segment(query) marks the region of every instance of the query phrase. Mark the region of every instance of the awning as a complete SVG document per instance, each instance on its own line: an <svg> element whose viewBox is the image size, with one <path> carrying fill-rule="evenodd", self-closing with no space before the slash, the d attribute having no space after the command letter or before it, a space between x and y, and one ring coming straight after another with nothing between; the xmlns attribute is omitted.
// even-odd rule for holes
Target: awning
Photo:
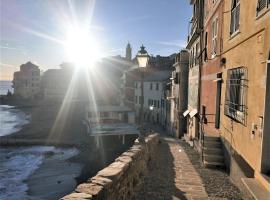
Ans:
<svg viewBox="0 0 270 200"><path fill-rule="evenodd" d="M191 111L187 110L183 113L184 118L185 117L189 114L189 112Z"/></svg>
<svg viewBox="0 0 270 200"><path fill-rule="evenodd" d="M193 109L189 114L191 118L195 116L197 113L198 112L197 109Z"/></svg>

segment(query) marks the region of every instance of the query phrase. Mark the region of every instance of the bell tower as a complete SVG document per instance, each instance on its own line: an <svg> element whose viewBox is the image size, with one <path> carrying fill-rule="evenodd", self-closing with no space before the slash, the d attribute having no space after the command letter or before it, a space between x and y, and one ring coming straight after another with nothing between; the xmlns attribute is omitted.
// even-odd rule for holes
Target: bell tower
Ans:
<svg viewBox="0 0 270 200"><path fill-rule="evenodd" d="M132 49L130 44L129 41L126 47L126 57L125 55L126 59L131 60L132 58Z"/></svg>

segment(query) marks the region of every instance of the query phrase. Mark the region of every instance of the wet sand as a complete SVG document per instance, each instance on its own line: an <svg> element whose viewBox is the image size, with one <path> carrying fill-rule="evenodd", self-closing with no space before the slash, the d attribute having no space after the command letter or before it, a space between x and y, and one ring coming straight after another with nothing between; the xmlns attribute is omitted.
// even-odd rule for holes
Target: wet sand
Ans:
<svg viewBox="0 0 270 200"><path fill-rule="evenodd" d="M57 199L71 192L76 188L77 184L76 177L80 176L83 165L81 164L72 162L68 160L60 160L56 158L46 158L40 166L29 178L26 182L29 188L27 192L29 196L29 199L42 199L46 200L48 199L52 200Z"/></svg>

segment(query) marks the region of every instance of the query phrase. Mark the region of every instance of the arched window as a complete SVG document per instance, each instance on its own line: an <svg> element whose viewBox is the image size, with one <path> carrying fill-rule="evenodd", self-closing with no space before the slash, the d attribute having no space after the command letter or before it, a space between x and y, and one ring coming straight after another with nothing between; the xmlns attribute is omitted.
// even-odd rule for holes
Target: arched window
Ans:
<svg viewBox="0 0 270 200"><path fill-rule="evenodd" d="M230 34L232 34L238 30L239 28L240 11L240 0L232 0L231 13L231 21L230 30Z"/></svg>

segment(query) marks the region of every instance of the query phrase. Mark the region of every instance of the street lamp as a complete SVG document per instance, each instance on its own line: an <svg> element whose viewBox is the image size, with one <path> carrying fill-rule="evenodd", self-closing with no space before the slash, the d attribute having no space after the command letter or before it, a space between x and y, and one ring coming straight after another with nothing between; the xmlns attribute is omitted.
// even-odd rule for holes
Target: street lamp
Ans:
<svg viewBox="0 0 270 200"><path fill-rule="evenodd" d="M141 48L138 52L136 57L138 62L140 74L141 76L140 80L141 82L141 102L140 113L140 117L139 121L141 130L140 129L139 142L144 142L144 137L142 132L144 131L143 128L143 113L144 95L144 85L143 87L144 80L143 82L144 76L144 72L146 67L147 67L149 59L149 56L143 45L139 48Z"/></svg>

